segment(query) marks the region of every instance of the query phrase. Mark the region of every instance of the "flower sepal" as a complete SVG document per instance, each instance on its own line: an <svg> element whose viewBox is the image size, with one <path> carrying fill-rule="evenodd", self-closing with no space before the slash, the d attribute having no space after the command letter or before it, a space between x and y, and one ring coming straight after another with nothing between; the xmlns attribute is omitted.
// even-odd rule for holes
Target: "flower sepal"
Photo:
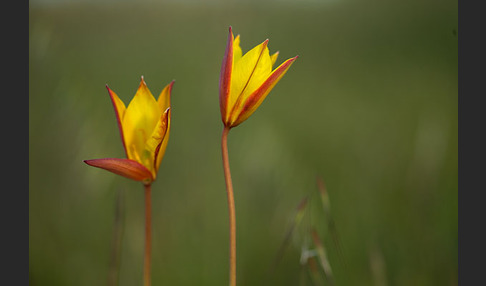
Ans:
<svg viewBox="0 0 486 286"><path fill-rule="evenodd" d="M133 180L142 182L145 184L150 184L154 179L151 172L144 166L136 161L128 159L116 158L104 158L102 159L83 160L85 163L91 166L100 168Z"/></svg>

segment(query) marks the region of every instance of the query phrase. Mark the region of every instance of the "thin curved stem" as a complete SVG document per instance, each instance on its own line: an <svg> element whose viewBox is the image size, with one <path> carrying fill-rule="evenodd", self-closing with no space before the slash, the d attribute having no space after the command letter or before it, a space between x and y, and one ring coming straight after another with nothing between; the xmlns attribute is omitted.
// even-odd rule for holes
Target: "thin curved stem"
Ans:
<svg viewBox="0 0 486 286"><path fill-rule="evenodd" d="M228 201L229 215L229 260L230 265L229 270L229 274L230 286L236 286L236 230L235 207L233 189L230 168L229 163L227 143L227 138L230 128L225 126L223 130L221 142L222 146L223 167L224 171L226 187Z"/></svg>
<svg viewBox="0 0 486 286"><path fill-rule="evenodd" d="M151 286L151 184L144 184L145 192L145 242L144 265L144 275L143 273L144 281L144 286Z"/></svg>

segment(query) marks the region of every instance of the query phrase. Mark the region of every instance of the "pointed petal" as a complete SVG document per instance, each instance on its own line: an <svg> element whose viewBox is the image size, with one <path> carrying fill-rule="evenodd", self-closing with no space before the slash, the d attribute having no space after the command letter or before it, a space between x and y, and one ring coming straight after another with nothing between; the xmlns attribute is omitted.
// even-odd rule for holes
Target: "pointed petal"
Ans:
<svg viewBox="0 0 486 286"><path fill-rule="evenodd" d="M234 63L238 61L242 56L242 50L240 46L240 35L237 35L234 40L233 45L233 61Z"/></svg>
<svg viewBox="0 0 486 286"><path fill-rule="evenodd" d="M279 51L278 51L273 54L271 56L272 67L274 66L279 54Z"/></svg>
<svg viewBox="0 0 486 286"><path fill-rule="evenodd" d="M278 81L280 80L290 67L294 61L299 57L297 56L287 60L274 70L261 86L250 95L243 104L240 112L238 117L231 126L237 126L248 118L261 104L268 94L273 88Z"/></svg>
<svg viewBox="0 0 486 286"><path fill-rule="evenodd" d="M169 131L170 123L169 125L170 115L170 108L167 108L161 117L151 136L146 143L146 151L150 154L150 158L152 162L152 170L153 178L156 178L157 171L161 161L164 155L168 140L169 136Z"/></svg>
<svg viewBox="0 0 486 286"><path fill-rule="evenodd" d="M166 109L170 107L171 92L174 84L175 82L175 80L173 80L173 81L164 87L164 88L160 94L157 101L159 106L159 108L161 111L165 111Z"/></svg>
<svg viewBox="0 0 486 286"><path fill-rule="evenodd" d="M135 160L143 164L148 168L152 164L146 165L144 156L145 144L152 133L162 113L157 102L148 88L142 76L139 87L134 97L128 106L125 113L122 124L124 129L125 140L129 159Z"/></svg>
<svg viewBox="0 0 486 286"><path fill-rule="evenodd" d="M103 159L84 160L85 163L91 166L100 168L133 180L140 181L152 181L153 179L151 172L144 166L137 162L132 160L127 159L113 158L105 158Z"/></svg>
<svg viewBox="0 0 486 286"><path fill-rule="evenodd" d="M223 122L226 122L228 117L228 99L230 91L231 80L233 65L233 43L234 39L231 26L229 28L229 32L227 40L227 44L223 60L220 74L219 89L219 93L220 109L222 117Z"/></svg>
<svg viewBox="0 0 486 286"><path fill-rule="evenodd" d="M235 65L233 69L231 89L228 105L233 107L231 113L231 121L234 122L239 115L242 105L246 100L269 76L272 70L272 64L267 45L269 40L265 40L263 43L257 46L244 55Z"/></svg>
<svg viewBox="0 0 486 286"><path fill-rule="evenodd" d="M128 158L128 153L127 153L125 141L123 132L122 121L124 117L126 109L125 105L116 94L116 93L109 88L108 85L106 85L112 104L114 108L118 126L122 142L125 152Z"/></svg>

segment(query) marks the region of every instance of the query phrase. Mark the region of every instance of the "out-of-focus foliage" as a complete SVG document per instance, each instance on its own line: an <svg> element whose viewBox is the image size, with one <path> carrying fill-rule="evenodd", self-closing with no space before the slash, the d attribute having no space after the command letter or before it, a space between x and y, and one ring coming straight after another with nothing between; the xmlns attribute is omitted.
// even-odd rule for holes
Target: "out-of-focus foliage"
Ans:
<svg viewBox="0 0 486 286"><path fill-rule="evenodd" d="M339 233L341 250L336 249L331 236L326 234L326 218L317 194L309 205L318 235L324 245L335 285L457 285L457 26L457 1L373 1L254 1L249 4L238 1L217 5L197 3L114 3L84 4L77 2L45 6L33 1L29 13L29 276L30 285L106 285L112 268L114 234L121 234L119 257L119 285L141 285L143 260L143 189L140 184L83 164L85 158L124 157L112 105L105 87L106 83L128 104L142 75L154 94L175 78L172 94L172 120L170 140L153 189L153 285L227 285L228 265L228 216L220 147L222 126L218 97L219 74L229 26L242 35L243 50L247 50L268 38L270 50L280 50L280 61L299 54L299 58L250 119L230 132L229 147L236 205L237 231L237 277L239 285L312 285L301 283L301 239L292 238L275 270L271 271L297 204L316 189L316 174L324 179L334 223ZM121 197L121 214L115 211Z"/></svg>

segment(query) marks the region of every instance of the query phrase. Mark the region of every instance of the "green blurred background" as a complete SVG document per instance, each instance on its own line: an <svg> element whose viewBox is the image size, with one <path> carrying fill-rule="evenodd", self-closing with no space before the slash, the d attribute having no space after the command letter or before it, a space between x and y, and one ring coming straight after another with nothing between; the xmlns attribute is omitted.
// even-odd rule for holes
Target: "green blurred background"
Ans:
<svg viewBox="0 0 486 286"><path fill-rule="evenodd" d="M458 266L457 159L458 16L457 1L362 1L354 0L314 1L178 1L162 2L134 1L29 1L29 285L107 285L113 265L114 236L119 242L118 285L142 285L144 225L143 185L82 163L86 159L124 156L113 109L104 84L108 84L127 105L134 95L142 75L154 95L175 78L172 100L172 128L168 147L153 189L153 285L228 285L228 214L220 150L221 123L218 96L219 73L229 26L240 36L244 53L268 38L270 52L281 51L277 64L298 54L299 58L252 117L229 133L229 154L235 192L237 227L237 276L239 285L313 285L308 265L299 263L303 249L309 248L309 224L315 226L326 247L335 285L457 285ZM316 177L324 178L341 250L334 245L317 193ZM276 258L296 213L295 209L304 196L310 196L307 213L276 264Z"/></svg>

